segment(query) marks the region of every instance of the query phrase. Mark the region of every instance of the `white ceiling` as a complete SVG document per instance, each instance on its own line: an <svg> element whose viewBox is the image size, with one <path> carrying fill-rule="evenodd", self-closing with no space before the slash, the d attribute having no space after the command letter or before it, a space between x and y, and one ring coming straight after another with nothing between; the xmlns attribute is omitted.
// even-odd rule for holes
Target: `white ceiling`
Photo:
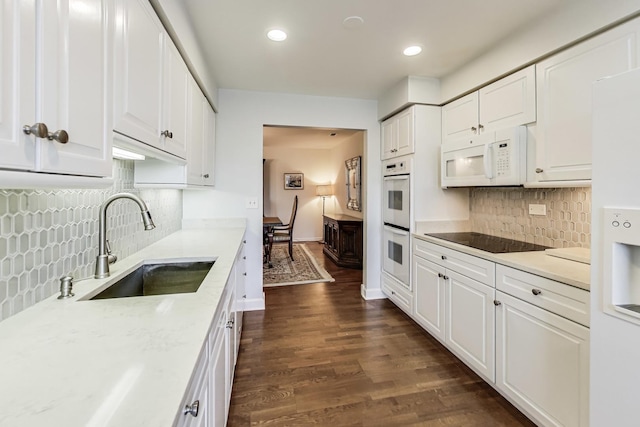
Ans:
<svg viewBox="0 0 640 427"><path fill-rule="evenodd" d="M211 72L220 88L294 93L298 94L375 99L407 75L435 77L446 75L489 49L501 40L533 21L541 18L555 8L573 0L183 0ZM266 31L275 27L288 31L288 39L280 44L266 39ZM414 58L402 56L402 49L411 44L421 44L425 50ZM343 25L343 19L357 15L365 19L362 26L350 29Z"/></svg>

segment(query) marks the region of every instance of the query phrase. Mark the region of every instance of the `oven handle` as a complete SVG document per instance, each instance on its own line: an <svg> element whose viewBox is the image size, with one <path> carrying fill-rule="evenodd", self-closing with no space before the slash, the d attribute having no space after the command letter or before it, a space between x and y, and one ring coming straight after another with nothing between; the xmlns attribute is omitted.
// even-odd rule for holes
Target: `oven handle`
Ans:
<svg viewBox="0 0 640 427"><path fill-rule="evenodd" d="M397 229L392 227L386 226L385 225L385 230L397 235L406 236L410 233L409 232L402 230Z"/></svg>
<svg viewBox="0 0 640 427"><path fill-rule="evenodd" d="M392 176L385 176L384 179L385 181L392 180L407 180L409 179L409 175L396 175Z"/></svg>

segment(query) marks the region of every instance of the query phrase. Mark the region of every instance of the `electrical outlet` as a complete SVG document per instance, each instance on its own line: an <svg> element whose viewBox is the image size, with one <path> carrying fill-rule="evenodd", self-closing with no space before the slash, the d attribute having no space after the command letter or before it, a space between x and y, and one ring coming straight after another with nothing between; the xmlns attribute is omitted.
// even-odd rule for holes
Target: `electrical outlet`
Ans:
<svg viewBox="0 0 640 427"><path fill-rule="evenodd" d="M258 209L258 199L256 198L247 198L246 201L246 208L249 209Z"/></svg>
<svg viewBox="0 0 640 427"><path fill-rule="evenodd" d="M532 215L546 215L546 205L542 204L529 204L529 214Z"/></svg>

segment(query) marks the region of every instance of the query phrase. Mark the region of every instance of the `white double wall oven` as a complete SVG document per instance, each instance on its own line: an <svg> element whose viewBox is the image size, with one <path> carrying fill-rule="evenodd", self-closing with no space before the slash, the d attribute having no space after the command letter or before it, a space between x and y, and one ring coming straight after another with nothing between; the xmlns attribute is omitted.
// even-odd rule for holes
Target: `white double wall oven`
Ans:
<svg viewBox="0 0 640 427"><path fill-rule="evenodd" d="M410 289L410 238L412 217L411 212L411 176L412 160L409 156L383 161L383 271L400 282L406 287Z"/></svg>

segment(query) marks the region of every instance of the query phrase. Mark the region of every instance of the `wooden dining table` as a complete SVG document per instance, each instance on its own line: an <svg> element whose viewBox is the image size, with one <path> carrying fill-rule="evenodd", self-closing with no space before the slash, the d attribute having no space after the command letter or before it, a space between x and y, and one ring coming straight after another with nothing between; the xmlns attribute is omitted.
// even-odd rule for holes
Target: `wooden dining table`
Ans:
<svg viewBox="0 0 640 427"><path fill-rule="evenodd" d="M277 217L263 217L263 233L264 251L264 255L263 259L270 269L274 266L271 261L271 252L273 240L273 229L275 226L284 225L281 219Z"/></svg>

